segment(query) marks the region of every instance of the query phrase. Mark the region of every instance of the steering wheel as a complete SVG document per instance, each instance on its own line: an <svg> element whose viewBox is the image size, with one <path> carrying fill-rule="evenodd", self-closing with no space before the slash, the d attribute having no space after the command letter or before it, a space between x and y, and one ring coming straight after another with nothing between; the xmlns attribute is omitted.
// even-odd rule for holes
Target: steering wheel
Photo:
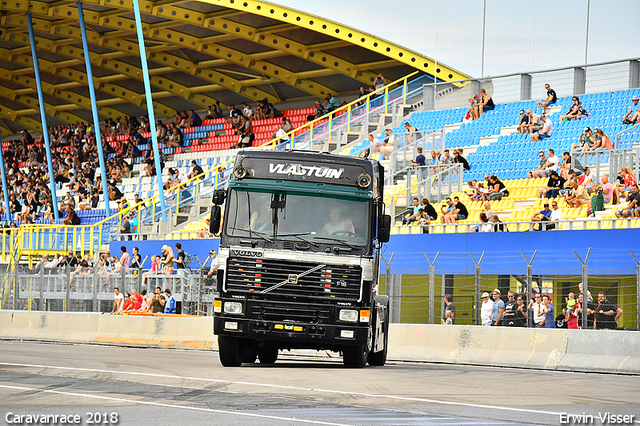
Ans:
<svg viewBox="0 0 640 426"><path fill-rule="evenodd" d="M358 235L350 231L344 230L339 230L331 233L331 235L346 235L350 237L358 237Z"/></svg>

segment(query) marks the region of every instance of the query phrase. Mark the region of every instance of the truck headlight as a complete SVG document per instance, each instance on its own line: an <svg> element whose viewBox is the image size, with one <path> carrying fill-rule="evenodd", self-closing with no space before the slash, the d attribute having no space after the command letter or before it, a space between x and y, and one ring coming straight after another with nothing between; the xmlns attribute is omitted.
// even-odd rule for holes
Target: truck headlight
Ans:
<svg viewBox="0 0 640 426"><path fill-rule="evenodd" d="M243 309L242 308L242 303L238 302L225 302L224 305L224 312L228 314L242 314Z"/></svg>
<svg viewBox="0 0 640 426"><path fill-rule="evenodd" d="M340 321L351 322L357 322L359 317L359 312L356 310L347 309L343 309L339 311L339 319Z"/></svg>

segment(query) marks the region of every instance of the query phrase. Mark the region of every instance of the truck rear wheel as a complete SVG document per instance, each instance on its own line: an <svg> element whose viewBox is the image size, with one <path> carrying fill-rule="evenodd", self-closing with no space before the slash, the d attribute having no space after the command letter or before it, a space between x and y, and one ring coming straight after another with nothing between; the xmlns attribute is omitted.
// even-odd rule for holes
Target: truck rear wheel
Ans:
<svg viewBox="0 0 640 426"><path fill-rule="evenodd" d="M258 348L258 358L261 364L271 364L275 363L278 357L278 348L267 347L263 348Z"/></svg>
<svg viewBox="0 0 640 426"><path fill-rule="evenodd" d="M348 346L343 349L343 362L346 367L353 368L362 368L366 365L369 353L367 344L360 346Z"/></svg>
<svg viewBox="0 0 640 426"><path fill-rule="evenodd" d="M225 367L236 367L241 366L243 359L243 354L241 342L239 338L228 336L221 336L218 337L219 355L220 362Z"/></svg>

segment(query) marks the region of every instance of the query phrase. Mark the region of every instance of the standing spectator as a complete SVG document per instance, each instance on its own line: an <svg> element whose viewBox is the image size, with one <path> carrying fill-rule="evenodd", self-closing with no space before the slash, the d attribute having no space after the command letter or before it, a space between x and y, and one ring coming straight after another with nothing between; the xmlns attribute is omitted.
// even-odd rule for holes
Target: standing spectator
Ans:
<svg viewBox="0 0 640 426"><path fill-rule="evenodd" d="M531 141L536 142L551 137L553 133L553 123L549 118L544 115L542 115L541 119L543 123L543 127L536 132L531 134Z"/></svg>
<svg viewBox="0 0 640 426"><path fill-rule="evenodd" d="M453 151L454 159L454 163L461 163L463 166L463 170L470 170L470 167L468 162L462 155L462 151L461 149L457 149Z"/></svg>
<svg viewBox="0 0 640 426"><path fill-rule="evenodd" d="M518 307L518 303L516 301L515 297L515 293L510 289L507 294L507 301L504 308L504 319L503 321L505 326L512 326L510 327L518 326L516 318L516 312Z"/></svg>
<svg viewBox="0 0 640 426"><path fill-rule="evenodd" d="M598 305L595 310L594 329L617 329L616 316L616 309L613 303L608 300L604 292L600 292L598 295Z"/></svg>
<svg viewBox="0 0 640 426"><path fill-rule="evenodd" d="M176 312L176 302L174 296L171 294L171 290L167 288L165 291L166 301L164 305L164 313L167 314L175 314Z"/></svg>
<svg viewBox="0 0 640 426"><path fill-rule="evenodd" d="M628 109L627 113L622 117L622 123L627 125L634 124L638 122L639 113L640 109L640 105L638 96L633 96L632 101L632 105Z"/></svg>
<svg viewBox="0 0 640 426"><path fill-rule="evenodd" d="M209 258L211 259L210 267L204 268L203 267L202 271L207 273L205 280L205 286L215 285L217 281L217 271L218 267L217 260L217 256L216 251L212 249L209 254ZM206 264L207 260L203 263Z"/></svg>
<svg viewBox="0 0 640 426"><path fill-rule="evenodd" d="M481 318L482 326L492 326L492 313L494 302L490 298L489 293L485 292L482 295Z"/></svg>
<svg viewBox="0 0 640 426"><path fill-rule="evenodd" d="M420 180L424 180L426 173L426 159L422 152L424 152L423 151L422 147L417 147L417 154L416 159L412 161L412 165L416 167L419 167L418 175Z"/></svg>
<svg viewBox="0 0 640 426"><path fill-rule="evenodd" d="M530 109L526 109L526 113L529 117L529 131L526 133L534 133L539 131L542 127L544 123L542 121L539 115L533 113Z"/></svg>
<svg viewBox="0 0 640 426"><path fill-rule="evenodd" d="M517 303L515 315L515 326L519 327L523 327L527 326L527 308L524 304L524 300L522 295L518 295L516 298L516 303Z"/></svg>
<svg viewBox="0 0 640 426"><path fill-rule="evenodd" d="M113 315L113 314L117 314L121 310L124 303L124 297L122 293L120 293L119 288L115 286L114 291L114 301L112 310L110 314Z"/></svg>
<svg viewBox="0 0 640 426"><path fill-rule="evenodd" d="M544 319L545 317L544 323L546 328L555 328L555 311L553 306L551 303L549 296L545 294L543 297L542 306L543 304Z"/></svg>
<svg viewBox="0 0 640 426"><path fill-rule="evenodd" d="M414 136L414 134L419 131L418 130L415 126L411 125L409 122L405 122L404 125L405 130L407 134L406 137L406 143L409 144L413 142Z"/></svg>
<svg viewBox="0 0 640 426"><path fill-rule="evenodd" d="M538 294L536 294L529 304L528 309L533 312L534 327L545 327L545 314L543 310L543 306L541 296Z"/></svg>
<svg viewBox="0 0 640 426"><path fill-rule="evenodd" d="M163 295L160 287L156 287L154 296L152 298L152 313L163 313L166 302L166 299L164 295Z"/></svg>
<svg viewBox="0 0 640 426"><path fill-rule="evenodd" d="M139 248L136 246L137 247L133 247L132 251L131 260L132 258L130 267L134 270L134 274L138 275L137 274L137 271L142 268L142 260L141 256L139 252Z"/></svg>
<svg viewBox="0 0 640 426"><path fill-rule="evenodd" d="M489 96L484 88L480 90L480 95L481 99L479 104L478 105L478 109L477 117L478 119L481 115L481 114L487 111L492 110L496 107L495 106L493 99Z"/></svg>
<svg viewBox="0 0 640 426"><path fill-rule="evenodd" d="M173 251L168 245L162 245L161 252L163 257L158 263L162 274L170 275L173 274L174 264L175 260L174 256Z"/></svg>
<svg viewBox="0 0 640 426"><path fill-rule="evenodd" d="M517 126L517 133L521 134L528 133L529 133L529 117L525 112L524 110L520 110L520 119Z"/></svg>
<svg viewBox="0 0 640 426"><path fill-rule="evenodd" d="M388 83L381 73L380 72L374 81L374 85L376 90L382 89L382 88L388 84Z"/></svg>
<svg viewBox="0 0 640 426"><path fill-rule="evenodd" d="M182 248L181 243L176 243L175 246L177 250L177 254L175 260L177 270L175 274L183 276L187 268L189 268L189 265L187 265L185 260L186 258L186 252Z"/></svg>
<svg viewBox="0 0 640 426"><path fill-rule="evenodd" d="M505 309L505 304L500 298L500 290L496 288L492 293L494 301L492 308L491 317L492 325L497 326L502 325L501 321L502 321Z"/></svg>
<svg viewBox="0 0 640 426"><path fill-rule="evenodd" d="M448 294L447 293L444 297L444 305L445 303L443 314L441 320L442 324L444 325L446 321L447 317L447 312L450 312L449 317L450 318L452 323L455 323L455 318L456 308L452 301L452 295Z"/></svg>
<svg viewBox="0 0 640 426"><path fill-rule="evenodd" d="M640 204L640 192L637 185L633 185L631 194L628 195L628 202L627 206L623 208L616 211L615 214L616 218L640 217L640 213L638 211Z"/></svg>
<svg viewBox="0 0 640 426"><path fill-rule="evenodd" d="M549 84L545 84L545 88L547 91L547 98L543 101L537 101L537 107L543 107L543 114L546 114L546 108L550 105L551 105L555 104L557 100L557 96L555 90L552 89Z"/></svg>
<svg viewBox="0 0 640 426"><path fill-rule="evenodd" d="M545 151L540 150L538 155L540 159L540 161L539 166L535 169L529 172L528 173L528 177L531 179L541 177L546 177L546 173L548 165L547 166L548 160L544 152Z"/></svg>

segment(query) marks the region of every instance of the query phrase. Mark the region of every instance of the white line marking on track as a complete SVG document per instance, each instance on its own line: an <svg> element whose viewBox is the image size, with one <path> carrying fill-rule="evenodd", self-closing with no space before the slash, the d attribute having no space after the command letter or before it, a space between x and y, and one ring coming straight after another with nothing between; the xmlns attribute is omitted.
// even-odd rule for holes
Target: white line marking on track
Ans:
<svg viewBox="0 0 640 426"><path fill-rule="evenodd" d="M49 393L66 396L81 397L128 403L157 406L169 408L174 408L223 414L252 417L267 419L322 425L331 426L351 426L346 424L291 418L251 413L238 412L200 407L179 405L129 399L95 395L73 392L69 392L19 386L4 385L0 384L0 388L45 393Z"/></svg>
<svg viewBox="0 0 640 426"><path fill-rule="evenodd" d="M394 395L373 394L326 389L310 388L280 385L237 381L172 375L166 375L154 373L130 372L126 372L114 370L109 370L82 368L40 365L13 363L0 363L0 365L22 367L44 368L66 370L118 374L158 377L174 379L182 379L198 381L244 385L258 387L264 387L332 394L336 394L378 398L427 403L487 409L520 412L524 412L536 414L544 414L558 416L566 413L530 409L517 407L509 407L480 404L446 401L414 397L406 397Z"/></svg>

